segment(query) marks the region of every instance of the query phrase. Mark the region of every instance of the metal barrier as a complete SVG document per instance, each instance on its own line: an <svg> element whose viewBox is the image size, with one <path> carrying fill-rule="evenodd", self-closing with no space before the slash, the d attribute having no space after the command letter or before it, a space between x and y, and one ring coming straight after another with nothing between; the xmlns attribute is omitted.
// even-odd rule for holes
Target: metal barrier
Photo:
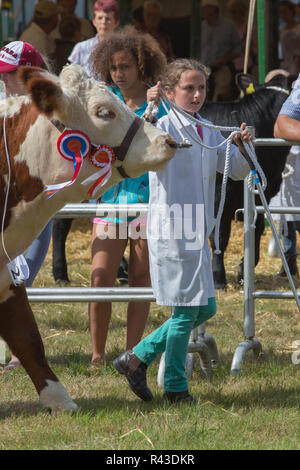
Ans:
<svg viewBox="0 0 300 470"><path fill-rule="evenodd" d="M294 295L290 292L262 291L254 291L254 229L252 225L254 210L254 197L249 191L246 182L244 182L244 333L245 341L239 344L235 352L231 366L231 375L239 374L246 352L251 349L257 358L262 352L261 343L255 337L255 318L254 302L255 298L271 298L292 299ZM60 288L28 288L27 291L30 302L63 302L116 301L122 302L137 301L155 301L152 288ZM126 215L137 216L147 213L148 204L117 205L111 204L97 204L85 203L81 204L68 204L55 215L59 218L90 217L110 214L122 216ZM205 342L210 344L210 351L212 362L219 363L219 358L215 343L207 335L204 328L193 332L189 348L189 352L202 352L205 348ZM286 141L282 139L253 139L254 146L285 146L298 145L298 142ZM300 208L281 208L270 210L274 213L300 213ZM202 370L210 377L210 371L207 372L207 361L205 356ZM258 206L257 210L260 214L265 210Z"/></svg>
<svg viewBox="0 0 300 470"><path fill-rule="evenodd" d="M62 288L55 287L53 288L26 288L28 296L30 302L92 302L90 301L105 302L109 301L116 302L121 302L144 301L155 302L155 299L152 288L127 288L119 287L115 288L61 287ZM73 218L103 216L116 216L123 217L127 215L134 216L146 215L148 211L148 204L98 204L85 203L81 204L68 204L56 214L56 218ZM212 375L212 367L220 363L219 355L215 341L213 337L205 331L205 323L192 332L188 350L186 366L187 375L191 378L194 362L194 353L197 352L200 357L200 364L204 377L209 379ZM163 386L164 360L164 356L162 356L160 363L157 381L159 386Z"/></svg>
<svg viewBox="0 0 300 470"><path fill-rule="evenodd" d="M255 229L252 224L254 215L255 208L254 195L249 191L246 180L244 182L244 286L244 334L245 340L238 345L234 354L231 366L231 375L239 375L241 367L247 351L252 350L255 357L258 358L262 352L262 346L259 340L255 338L255 299L268 299L272 298L281 299L294 299L293 292L265 291L255 291L254 286L255 254ZM281 139L254 139L254 146L284 146L297 145L300 143L287 141ZM300 213L300 208L292 207L290 208L284 207L270 209L270 213ZM257 214L266 212L262 206L256 206Z"/></svg>

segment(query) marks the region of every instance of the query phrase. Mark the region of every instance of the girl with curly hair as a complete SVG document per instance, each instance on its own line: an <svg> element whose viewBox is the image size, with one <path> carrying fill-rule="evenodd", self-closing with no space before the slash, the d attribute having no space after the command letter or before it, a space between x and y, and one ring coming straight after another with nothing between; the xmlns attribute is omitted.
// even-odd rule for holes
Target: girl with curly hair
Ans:
<svg viewBox="0 0 300 470"><path fill-rule="evenodd" d="M95 49L91 57L91 68L95 76L101 78L119 98L139 116L143 117L147 107L147 88L158 80L166 64L166 59L157 42L149 35L137 32L135 29L127 27L106 37ZM130 244L130 253L128 279L129 285L133 287L145 287L150 286L148 251L146 235L146 217L99 217L93 219L92 248L92 263L91 286L96 287L110 287L114 285L119 265L129 240ZM112 303L108 302L103 303L91 302L89 306L90 329L92 344L92 365L97 368L102 366L105 361L105 347L111 315ZM111 188L102 195L101 202L106 203L147 203L149 198L149 186L148 173L139 177L126 179ZM127 313L127 349L130 349L139 342L143 334L149 312L150 302L129 302ZM160 106L158 118L165 114Z"/></svg>

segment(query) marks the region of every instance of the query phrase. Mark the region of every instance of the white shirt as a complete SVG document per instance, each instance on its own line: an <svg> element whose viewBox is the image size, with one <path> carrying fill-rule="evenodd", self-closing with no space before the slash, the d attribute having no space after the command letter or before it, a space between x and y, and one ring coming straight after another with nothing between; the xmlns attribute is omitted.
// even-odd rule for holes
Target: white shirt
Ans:
<svg viewBox="0 0 300 470"><path fill-rule="evenodd" d="M94 49L100 42L97 33L97 35L90 39L77 43L71 53L68 59L69 62L78 64L82 66L85 70L89 76L92 76L92 72L90 66L89 60L92 52Z"/></svg>

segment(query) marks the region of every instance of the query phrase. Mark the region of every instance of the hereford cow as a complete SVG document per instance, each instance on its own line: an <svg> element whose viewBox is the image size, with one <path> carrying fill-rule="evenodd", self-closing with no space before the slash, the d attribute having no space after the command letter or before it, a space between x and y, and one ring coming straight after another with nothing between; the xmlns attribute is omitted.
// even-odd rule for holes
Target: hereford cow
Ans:
<svg viewBox="0 0 300 470"><path fill-rule="evenodd" d="M255 137L260 138L272 138L275 121L279 112L291 89L295 76L280 73L264 84L259 86L254 83L254 79L248 76L240 75L239 80L239 87L254 93L247 94L240 100L236 102L206 103L201 110L201 115L217 125L238 126L243 122L255 127ZM231 222L237 209L243 207L243 182L233 181L229 178L227 186L226 199L220 227L220 246L221 254L213 254L213 269L215 289L224 289L226 285L226 276L224 262L224 253L228 244L231 227ZM265 193L268 202L279 190L282 179L282 174L290 147L256 147L256 154L267 179L267 187ZM259 215L256 222L255 241L255 266L259 260L259 254L260 238L264 230L264 215ZM216 212L219 205L221 192L222 176L218 173L216 183L216 195L215 204ZM238 266L238 282L243 278L243 262ZM215 249L214 232L210 239L213 251ZM258 197L255 203L262 204Z"/></svg>
<svg viewBox="0 0 300 470"><path fill-rule="evenodd" d="M14 285L6 263L24 253L52 216L68 202L79 202L92 197L89 191L91 185L95 185L95 177L88 186L80 183L99 172L99 166L92 165L92 158L85 158L77 178L72 185L65 186L50 198L44 185L53 185L71 180L74 174L73 161L62 157L56 147L63 126L87 134L96 151L98 145L103 144L113 147L116 155L110 179L102 188L98 185L96 197L125 176L136 177L149 170L159 170L173 157L175 144L173 139L153 126L140 120L116 97L101 83L87 77L82 68L77 65L71 65L64 69L59 78L37 68L25 67L20 69L19 76L29 96L10 98L0 103L1 135L0 186L0 214L3 240L0 241L0 334L13 352L19 359L32 380L39 395L42 406L52 409L74 410L78 407L70 398L47 363L41 338L26 295L24 284ZM78 144L69 148L78 154Z"/></svg>

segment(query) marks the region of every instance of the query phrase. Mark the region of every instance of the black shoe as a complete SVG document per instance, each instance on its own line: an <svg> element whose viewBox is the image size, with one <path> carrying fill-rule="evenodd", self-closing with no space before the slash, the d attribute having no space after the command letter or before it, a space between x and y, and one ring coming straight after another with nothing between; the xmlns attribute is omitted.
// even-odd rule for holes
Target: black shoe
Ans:
<svg viewBox="0 0 300 470"><path fill-rule="evenodd" d="M147 365L141 361L137 357L132 350L129 350L120 355L118 358L113 361L113 365L119 373L125 375L132 391L140 398L145 401L149 401L153 399L152 391L147 387L146 374Z"/></svg>
<svg viewBox="0 0 300 470"><path fill-rule="evenodd" d="M294 275L298 277L299 279L299 273L297 263L297 255L292 255L294 256L286 256L287 263L289 267L291 275ZM282 266L279 273L278 272L278 276L283 277L287 277L283 264Z"/></svg>
<svg viewBox="0 0 300 470"><path fill-rule="evenodd" d="M166 392L164 393L164 397L172 404L181 402L189 404L196 403L196 400L190 395L188 391L183 391L185 392Z"/></svg>

